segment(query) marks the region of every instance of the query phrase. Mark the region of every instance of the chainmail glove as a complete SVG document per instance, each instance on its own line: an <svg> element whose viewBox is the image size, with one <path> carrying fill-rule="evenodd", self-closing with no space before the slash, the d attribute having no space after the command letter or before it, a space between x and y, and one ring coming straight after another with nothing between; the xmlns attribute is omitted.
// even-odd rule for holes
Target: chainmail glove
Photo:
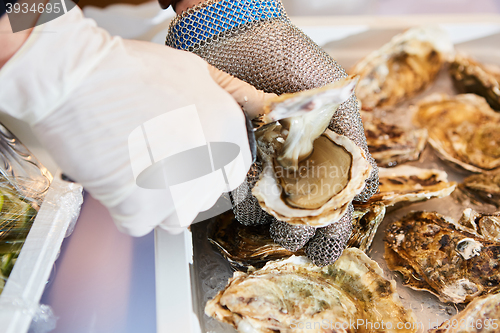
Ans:
<svg viewBox="0 0 500 333"><path fill-rule="evenodd" d="M241 79L266 92L282 94L320 87L348 76L343 68L299 29L290 22L280 0L211 0L188 9L174 19L170 27L166 40L166 45L196 53L214 66ZM251 194L251 190L258 178L260 172L258 164L254 164L247 177L247 181L233 192L233 196L240 199L233 209L238 220L247 225L271 222L271 235L276 242L293 251L305 246L308 257L318 265L325 265L335 261L341 254L349 238L352 225L352 206L339 221L329 226L315 230L310 227L297 227L279 221L261 210L256 199ZM330 129L351 139L365 152L373 169L363 192L355 197L356 201L366 201L378 190L378 169L375 162L369 153L359 112L359 108L354 95L341 105L329 125Z"/></svg>

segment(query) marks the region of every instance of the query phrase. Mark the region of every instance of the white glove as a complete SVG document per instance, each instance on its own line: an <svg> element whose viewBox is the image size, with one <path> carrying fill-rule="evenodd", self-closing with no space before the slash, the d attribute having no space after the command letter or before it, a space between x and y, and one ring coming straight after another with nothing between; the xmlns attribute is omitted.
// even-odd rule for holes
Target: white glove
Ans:
<svg viewBox="0 0 500 333"><path fill-rule="evenodd" d="M190 224L199 212L211 208L223 191L232 190L244 181L251 160L244 115L233 98L213 81L207 68L207 63L193 54L146 42L130 41L111 36L92 21L84 18L77 7L66 14L35 29L25 44L0 71L0 110L29 123L38 137L64 172L73 179L83 184L90 194L107 206L120 230L136 236L144 235L158 225L175 232ZM174 154L181 159L172 172L167 166ZM187 156L181 154L197 146L201 153ZM211 155L214 167L206 171L206 161ZM223 142L222 146L209 145L212 150L207 152L207 143ZM167 186L160 176L167 178ZM191 158L191 163L186 164L186 158ZM247 100L239 93L239 99Z"/></svg>

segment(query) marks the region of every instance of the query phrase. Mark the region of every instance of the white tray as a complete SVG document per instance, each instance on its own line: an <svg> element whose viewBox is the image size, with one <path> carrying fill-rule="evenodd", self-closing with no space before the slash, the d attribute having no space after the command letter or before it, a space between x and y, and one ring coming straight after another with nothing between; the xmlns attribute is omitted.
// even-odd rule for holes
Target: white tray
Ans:
<svg viewBox="0 0 500 333"><path fill-rule="evenodd" d="M56 172L54 179L29 148L32 148L41 155L49 156L40 146L36 147L32 145L32 141L28 139L31 134L29 127L22 125L9 128L0 125L0 138L1 148L0 153L1 171L4 177L12 180L11 185L15 186L20 195L30 198L39 209L12 271L0 296L0 333L22 333L27 332L34 317L38 318L41 312L39 302L60 249L63 239L78 217L83 199L81 185L61 180L60 173ZM38 328L47 327L48 323L38 319ZM20 143L19 136L25 137L28 144ZM2 115L2 121L7 120ZM54 169L57 165L51 164Z"/></svg>
<svg viewBox="0 0 500 333"><path fill-rule="evenodd" d="M155 238L156 254L157 320L157 332L207 332L226 333L235 331L226 325L221 325L209 319L202 313L207 297L224 286L224 279L232 275L228 266L219 255L214 253L205 241L202 226L194 225L192 238L190 230L179 236L171 236L157 229ZM481 61L500 64L500 15L451 15L446 16L374 17L335 17L293 18L291 20L336 59L344 68L348 69L361 58L390 40L394 35L410 27L422 25L439 25L449 33L458 50L466 52ZM399 276L387 270L383 257L383 232L386 224L402 216L410 210L433 210L459 218L460 210L442 209L450 204L446 198L416 204L389 214L380 228L369 255L381 265L387 277L397 279L398 290L406 306L413 308L418 320L428 328L429 324L436 325L457 312L453 306L440 303L437 298L426 292L414 291L402 286ZM432 150L428 147L424 153L425 165L415 163L423 167L436 165L450 173L450 180L461 180L464 176L445 166L433 156ZM190 245L196 242L193 265L193 250ZM207 271L213 276L207 278ZM206 287L214 289L206 291Z"/></svg>
<svg viewBox="0 0 500 333"><path fill-rule="evenodd" d="M64 181L56 177L52 182L21 251L0 298L0 331L7 333L20 333L27 332L33 317L39 309L39 302L69 226L77 219L83 199L81 185Z"/></svg>

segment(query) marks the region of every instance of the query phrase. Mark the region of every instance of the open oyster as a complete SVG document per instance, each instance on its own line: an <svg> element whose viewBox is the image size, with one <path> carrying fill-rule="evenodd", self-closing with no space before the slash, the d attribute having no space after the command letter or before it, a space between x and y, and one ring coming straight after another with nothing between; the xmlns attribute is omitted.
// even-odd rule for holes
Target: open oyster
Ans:
<svg viewBox="0 0 500 333"><path fill-rule="evenodd" d="M492 65L484 65L464 55L457 54L449 69L451 75L458 90L463 93L474 93L484 97L493 109L500 111L500 67Z"/></svg>
<svg viewBox="0 0 500 333"><path fill-rule="evenodd" d="M429 330L428 333L497 333L500 328L500 293L499 293L478 297L468 304L466 308L448 320L447 320L440 326L438 328Z"/></svg>
<svg viewBox="0 0 500 333"><path fill-rule="evenodd" d="M362 111L361 114L364 126L365 133L369 150L372 156L380 167L391 167L405 162L417 160L425 147L427 140L427 130L423 129L411 129L403 128L393 124L389 124L377 118L371 113Z"/></svg>
<svg viewBox="0 0 500 333"><path fill-rule="evenodd" d="M445 61L453 51L453 45L444 31L436 28L427 27L423 28L414 28L396 36L392 40L357 63L350 72L361 76L356 92L357 97L361 100L363 109L370 110L376 107L393 105L413 95L427 86L434 78Z"/></svg>
<svg viewBox="0 0 500 333"><path fill-rule="evenodd" d="M263 171L252 192L263 209L281 221L297 225L307 225L315 227L323 227L337 221L346 213L349 204L355 196L363 191L366 179L370 176L371 167L362 150L353 141L326 128L332 116L340 104L351 95L356 82L354 78L336 82L322 88L299 93L289 96L280 96L266 117L272 118L274 113L281 114L275 105L284 102L297 106L297 110L313 109L304 114L280 120L280 123L269 124L259 129L256 133L259 154L263 163ZM326 97L324 103L318 98L317 91L324 91ZM290 104L283 109L290 110ZM316 94L311 100L311 94Z"/></svg>
<svg viewBox="0 0 500 333"><path fill-rule="evenodd" d="M440 198L450 195L454 190L456 186L456 182L448 182L446 172L434 169L424 169L403 165L392 168L379 168L379 190L368 202L368 204L379 202L387 206L391 206L401 202L411 202L422 201L434 198Z"/></svg>
<svg viewBox="0 0 500 333"><path fill-rule="evenodd" d="M499 288L500 278L500 243L486 239L480 235L474 230L466 227L450 218L434 212L424 212L420 211L408 214L402 220L392 223L386 231L385 244L385 259L390 269L401 272L406 280L404 283L414 289L426 290L434 294L443 302L461 303L470 301L479 295L493 292Z"/></svg>
<svg viewBox="0 0 500 333"><path fill-rule="evenodd" d="M243 225L236 220L232 212L227 212L215 218L209 225L208 230L208 240L228 261L234 269L239 270L247 271L250 267L259 268L263 267L268 261L287 258L293 255L304 255L304 251L300 250L296 252L292 252L275 243L270 235L269 229L269 225L261 225L247 226Z"/></svg>
<svg viewBox="0 0 500 333"><path fill-rule="evenodd" d="M500 167L500 114L493 111L482 97L472 94L466 94L454 96L449 96L442 94L433 94L418 103L413 119L418 126L427 128L429 136L429 142L438 153L441 158L472 172L481 172L495 169Z"/></svg>
<svg viewBox="0 0 500 333"><path fill-rule="evenodd" d="M321 268L316 266L304 257L292 257L286 260L270 262L261 269L251 273L236 272L225 288L206 304L205 313L221 321L232 325L240 332L260 332L264 333L275 332L289 333L296 332L402 332L417 332L416 320L411 310L406 310L402 305L396 292L395 282L386 280L380 267L360 250L351 248L345 250L341 257L333 264ZM409 329L396 329L398 322L411 324ZM386 324L381 330L382 323Z"/></svg>
<svg viewBox="0 0 500 333"><path fill-rule="evenodd" d="M462 184L459 184L459 188L464 192L469 194L474 199L478 198L480 202L481 201L494 205L498 208L500 208L500 169L492 172L487 172L479 174L475 174L465 178Z"/></svg>
<svg viewBox="0 0 500 333"><path fill-rule="evenodd" d="M353 228L350 239L347 244L347 247L353 247L358 248L364 252L367 252L370 248L378 228L385 216L386 209L384 204L380 203L374 203L370 205L362 207L354 206L353 221Z"/></svg>

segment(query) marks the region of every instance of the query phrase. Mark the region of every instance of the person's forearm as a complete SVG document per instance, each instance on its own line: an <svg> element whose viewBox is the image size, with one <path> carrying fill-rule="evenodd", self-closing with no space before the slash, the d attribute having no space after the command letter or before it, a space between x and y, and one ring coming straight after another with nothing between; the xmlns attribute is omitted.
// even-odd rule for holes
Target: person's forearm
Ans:
<svg viewBox="0 0 500 333"><path fill-rule="evenodd" d="M27 39L33 29L29 29L21 32L13 33L11 27L8 15L4 14L0 19L0 46L1 44L0 53L0 68L2 68L7 62L21 47Z"/></svg>

